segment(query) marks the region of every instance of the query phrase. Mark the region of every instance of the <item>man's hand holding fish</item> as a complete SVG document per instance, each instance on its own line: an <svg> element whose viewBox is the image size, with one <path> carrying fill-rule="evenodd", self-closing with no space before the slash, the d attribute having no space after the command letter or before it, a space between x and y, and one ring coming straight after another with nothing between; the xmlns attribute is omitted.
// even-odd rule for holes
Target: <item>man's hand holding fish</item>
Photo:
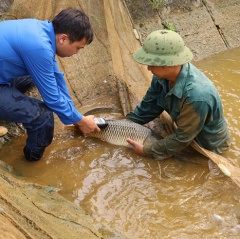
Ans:
<svg viewBox="0 0 240 239"><path fill-rule="evenodd" d="M140 155L144 155L143 148L143 144L133 140L129 138L128 137L127 141L132 147L133 145L133 151L138 154Z"/></svg>

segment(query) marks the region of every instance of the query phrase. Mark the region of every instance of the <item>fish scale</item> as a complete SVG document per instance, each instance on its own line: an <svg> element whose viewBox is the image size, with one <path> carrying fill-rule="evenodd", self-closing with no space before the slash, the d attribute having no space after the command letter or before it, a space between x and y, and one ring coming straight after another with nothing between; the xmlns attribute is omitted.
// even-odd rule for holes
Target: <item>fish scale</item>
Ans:
<svg viewBox="0 0 240 239"><path fill-rule="evenodd" d="M129 120L124 119L122 120L105 120L107 124L107 126L106 127L101 129L101 132L97 132L89 133L88 136L99 138L109 143L116 145L129 147L129 145L126 140L129 138L133 140L143 144L145 140L149 137L153 137L154 134L152 130L146 127L139 124L133 122Z"/></svg>

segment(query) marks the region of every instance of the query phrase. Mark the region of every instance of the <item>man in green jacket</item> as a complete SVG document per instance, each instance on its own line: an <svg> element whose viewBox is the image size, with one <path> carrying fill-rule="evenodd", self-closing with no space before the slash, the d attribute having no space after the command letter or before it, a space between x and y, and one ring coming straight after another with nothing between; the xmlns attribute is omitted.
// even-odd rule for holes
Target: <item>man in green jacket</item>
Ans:
<svg viewBox="0 0 240 239"><path fill-rule="evenodd" d="M163 159L174 156L184 149L194 140L202 147L216 153L220 153L228 147L229 135L228 127L223 115L222 103L219 94L211 81L199 70L190 62L194 56L185 45L183 40L180 35L173 31L167 30L157 30L148 35L141 48L134 53L134 58L138 63L146 65L153 75L151 85L148 90L141 103L131 112L125 117L128 119L140 124L145 124L151 121L157 117L165 110L171 117L177 126L176 131L167 137L157 141L145 143L144 145L130 139L126 140L133 146L133 150L140 155L144 155L158 159Z"/></svg>

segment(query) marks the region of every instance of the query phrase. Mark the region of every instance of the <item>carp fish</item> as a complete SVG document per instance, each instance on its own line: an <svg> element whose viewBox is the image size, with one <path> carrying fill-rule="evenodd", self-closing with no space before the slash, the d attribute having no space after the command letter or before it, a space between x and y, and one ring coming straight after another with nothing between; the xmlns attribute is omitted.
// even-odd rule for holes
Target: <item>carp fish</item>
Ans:
<svg viewBox="0 0 240 239"><path fill-rule="evenodd" d="M131 148L132 146L128 144L127 139L128 138L143 144L147 139L147 141L151 141L159 139L158 135L148 127L138 124L126 119L122 119L124 120L105 120L106 124L105 127L101 128L101 132L93 132L86 135L88 136L98 138L109 143L114 145L123 146Z"/></svg>

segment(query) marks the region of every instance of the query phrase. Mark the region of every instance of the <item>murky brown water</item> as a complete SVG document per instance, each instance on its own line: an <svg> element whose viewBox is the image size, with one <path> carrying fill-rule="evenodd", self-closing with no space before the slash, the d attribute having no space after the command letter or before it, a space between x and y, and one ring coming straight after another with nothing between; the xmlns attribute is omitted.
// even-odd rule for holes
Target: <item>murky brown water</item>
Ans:
<svg viewBox="0 0 240 239"><path fill-rule="evenodd" d="M18 138L4 146L0 153L0 158L14 167L17 175L30 181L59 188L62 195L80 206L90 213L99 227L104 226L120 233L132 239L197 238L240 238L240 189L228 178L224 176L209 178L206 158L195 152L187 150L182 154L173 158L160 162L135 155L129 149L113 146L97 140L83 137L77 132L67 128L56 120L57 124L53 145L49 146L44 157L41 161L32 163L27 162L23 159L22 152L25 136ZM225 115L228 121L232 137L232 145L230 150L223 155L240 165L240 111L239 107L240 97L240 49L234 49L233 51L225 52L195 64L212 79L219 91L223 101ZM107 117L120 118L120 114L108 114Z"/></svg>

